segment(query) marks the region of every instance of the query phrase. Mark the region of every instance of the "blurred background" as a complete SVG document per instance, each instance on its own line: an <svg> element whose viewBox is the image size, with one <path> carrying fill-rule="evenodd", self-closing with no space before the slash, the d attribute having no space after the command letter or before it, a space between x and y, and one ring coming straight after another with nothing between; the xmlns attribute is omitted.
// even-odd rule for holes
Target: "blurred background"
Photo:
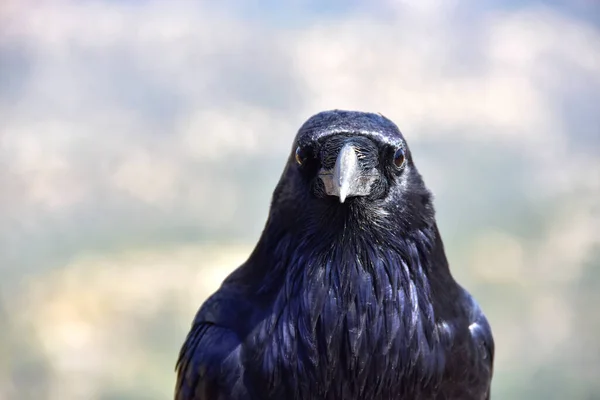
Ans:
<svg viewBox="0 0 600 400"><path fill-rule="evenodd" d="M407 138L419 168L436 198L437 216L455 277L477 297L494 328L497 352L493 399L600 399L600 3L596 0L513 1L485 0L344 1L340 0L240 1L1 0L0 5L0 399L164 399L173 396L175 359L199 304L250 254L265 222L270 199L299 126L314 112L335 108L381 112L397 123Z"/></svg>

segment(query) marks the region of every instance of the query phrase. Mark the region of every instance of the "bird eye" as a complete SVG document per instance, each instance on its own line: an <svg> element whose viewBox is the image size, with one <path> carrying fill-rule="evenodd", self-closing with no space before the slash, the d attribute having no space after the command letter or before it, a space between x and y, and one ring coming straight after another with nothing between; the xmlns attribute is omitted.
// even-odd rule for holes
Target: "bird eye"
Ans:
<svg viewBox="0 0 600 400"><path fill-rule="evenodd" d="M306 159L306 155L304 151L299 147L298 146L295 152L295 159L298 164L298 165L302 165L305 161Z"/></svg>
<svg viewBox="0 0 600 400"><path fill-rule="evenodd" d="M398 148L394 154L394 161L393 159L394 164L397 168L401 168L404 164L405 160L405 153L403 148Z"/></svg>

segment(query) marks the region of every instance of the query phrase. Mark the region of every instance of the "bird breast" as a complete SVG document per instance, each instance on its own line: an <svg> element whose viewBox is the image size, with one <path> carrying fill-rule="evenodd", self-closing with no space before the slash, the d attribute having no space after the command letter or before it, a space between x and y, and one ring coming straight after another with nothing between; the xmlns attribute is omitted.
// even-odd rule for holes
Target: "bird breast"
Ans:
<svg viewBox="0 0 600 400"><path fill-rule="evenodd" d="M332 254L329 258L321 257L322 263L310 263L289 273L274 302L273 310L254 332L249 359L262 371L261 379L267 379L266 389L271 395L278 390L290 390L277 394L287 397L304 392L335 398L380 398L382 390L400 393L416 383L423 384L440 375L443 368L443 354L439 347L427 279L419 265L411 265L391 251L378 254L348 255Z"/></svg>

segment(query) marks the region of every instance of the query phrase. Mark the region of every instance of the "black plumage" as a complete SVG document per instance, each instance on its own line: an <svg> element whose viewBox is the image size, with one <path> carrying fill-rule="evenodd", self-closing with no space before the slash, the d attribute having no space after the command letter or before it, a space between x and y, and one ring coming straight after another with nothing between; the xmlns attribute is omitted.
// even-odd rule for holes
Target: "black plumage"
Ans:
<svg viewBox="0 0 600 400"><path fill-rule="evenodd" d="M258 244L246 262L227 277L220 288L200 307L177 362L176 400L281 399L462 399L489 399L493 366L494 346L490 325L474 299L452 278L435 219L431 195L418 172L404 138L394 123L379 114L334 110L314 115L300 128L281 178L274 192L268 220Z"/></svg>

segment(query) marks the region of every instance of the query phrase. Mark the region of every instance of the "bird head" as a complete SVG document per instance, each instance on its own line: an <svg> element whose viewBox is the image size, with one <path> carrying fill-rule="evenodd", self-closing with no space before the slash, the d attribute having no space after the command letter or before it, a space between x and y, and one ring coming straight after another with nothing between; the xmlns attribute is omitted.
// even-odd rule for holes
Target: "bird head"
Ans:
<svg viewBox="0 0 600 400"><path fill-rule="evenodd" d="M353 214L367 216L395 216L402 222L410 224L432 216L431 196L413 162L411 154L403 135L394 123L380 114L352 111L333 110L319 113L309 118L301 127L296 135L286 169L274 196L274 202L280 207L285 203L301 212L307 209L320 210L326 209L329 214L338 210L354 210Z"/></svg>

